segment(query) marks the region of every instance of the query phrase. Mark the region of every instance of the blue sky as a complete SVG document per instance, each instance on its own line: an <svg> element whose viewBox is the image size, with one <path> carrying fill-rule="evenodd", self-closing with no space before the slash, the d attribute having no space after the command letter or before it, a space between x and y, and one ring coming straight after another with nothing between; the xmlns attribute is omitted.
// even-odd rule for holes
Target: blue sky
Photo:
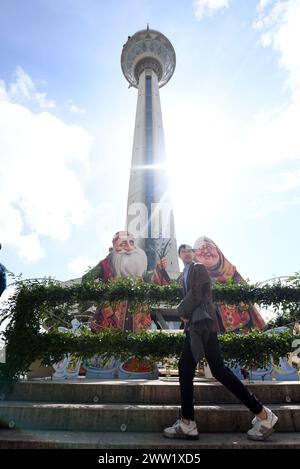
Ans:
<svg viewBox="0 0 300 469"><path fill-rule="evenodd" d="M107 254L113 234L124 227L137 94L134 88L129 89L120 67L120 54L127 37L149 25L167 36L175 48L177 59L176 70L170 82L161 89L161 101L178 243L192 243L202 234L211 237L244 277L256 283L277 275L291 275L300 268L300 253L298 248L300 196L300 65L299 46L300 0L250 0L246 2L237 0L26 0L2 0L0 6L0 239L3 246L0 259L9 270L27 277L52 276L61 280L80 276L85 270Z"/></svg>

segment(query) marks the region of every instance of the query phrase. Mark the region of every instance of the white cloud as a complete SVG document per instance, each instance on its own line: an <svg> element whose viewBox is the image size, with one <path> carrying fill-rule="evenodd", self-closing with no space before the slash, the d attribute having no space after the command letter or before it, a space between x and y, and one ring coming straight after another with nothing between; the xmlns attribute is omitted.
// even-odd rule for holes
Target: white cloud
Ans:
<svg viewBox="0 0 300 469"><path fill-rule="evenodd" d="M282 181L281 184L274 185L272 186L272 190L276 192L283 192L288 191L292 189L294 189L300 186L300 170L296 170L296 171L281 174Z"/></svg>
<svg viewBox="0 0 300 469"><path fill-rule="evenodd" d="M69 108L69 109L71 113L80 114L84 114L86 113L86 109L82 108L80 108L80 107L73 104L71 104Z"/></svg>
<svg viewBox="0 0 300 469"><path fill-rule="evenodd" d="M7 94L4 82L0 82L0 153L1 157L0 176L0 226L1 242L15 246L20 257L26 262L34 262L44 255L44 251L40 244L40 235L56 240L63 241L69 238L73 226L80 226L87 216L89 204L84 195L78 173L72 168L72 164L77 161L82 165L88 162L89 153L91 145L91 136L79 126L68 125L48 112L34 113L24 105L22 97L30 97L34 88L32 80L25 74L27 78L20 79L16 86L11 85ZM15 103L18 96L23 104Z"/></svg>
<svg viewBox="0 0 300 469"><path fill-rule="evenodd" d="M284 160L300 158L300 135L299 131L300 111L300 56L299 52L300 34L299 24L300 20L300 0L274 1L264 1L259 2L257 20L253 25L261 34L260 38L262 46L271 48L278 54L278 65L286 71L287 77L284 87L291 92L285 106L278 109L270 110L263 116L258 116L255 129L246 146L248 156L255 164L264 163L274 164Z"/></svg>
<svg viewBox="0 0 300 469"><path fill-rule="evenodd" d="M254 28L258 29L261 33L261 42L264 47L271 47L279 53L279 65L285 69L289 75L288 84L293 91L300 91L300 57L299 50L300 32L299 28L300 12L300 4L299 0L288 0L284 1L278 0L274 1L260 1L259 15L254 24Z"/></svg>
<svg viewBox="0 0 300 469"><path fill-rule="evenodd" d="M50 109L55 107L55 102L52 100L48 100L46 96L46 93L40 93L36 92L35 94L35 98L41 109Z"/></svg>
<svg viewBox="0 0 300 469"><path fill-rule="evenodd" d="M78 277L82 276L90 267L94 267L99 261L100 259L84 257L85 256L79 256L68 263L67 267L73 276Z"/></svg>
<svg viewBox="0 0 300 469"><path fill-rule="evenodd" d="M44 251L41 246L38 235L35 233L27 234L22 234L23 225L24 225L21 212L8 202L9 197L5 198L5 192L0 189L0 228L1 240L16 247L19 256L24 262L29 263L37 261L40 258L44 256ZM1 167L0 169L0 177L1 175ZM7 198L6 202L3 200Z"/></svg>
<svg viewBox="0 0 300 469"><path fill-rule="evenodd" d="M257 10L259 13L263 11L273 0L260 0L260 1L257 7Z"/></svg>
<svg viewBox="0 0 300 469"><path fill-rule="evenodd" d="M39 236L35 233L32 233L28 235L23 235L19 237L18 242L18 252L21 259L26 263L33 263L44 256L45 252L42 248L40 244Z"/></svg>
<svg viewBox="0 0 300 469"><path fill-rule="evenodd" d="M218 10L223 9L223 10L229 8L229 6L230 0L194 0L193 4L194 8L194 12L196 17L199 22L205 16L213 16Z"/></svg>
<svg viewBox="0 0 300 469"><path fill-rule="evenodd" d="M30 76L26 74L20 66L18 66L15 73L16 77L16 81L9 85L9 90L7 93L8 97L11 102L16 102L20 104L30 105L31 104L37 104L39 108L43 110L50 109L55 107L55 102L48 99L45 92L38 92L35 85ZM45 85L45 82L42 83Z"/></svg>
<svg viewBox="0 0 300 469"><path fill-rule="evenodd" d="M5 101L9 100L9 98L5 88L5 83L4 81L0 79L0 101Z"/></svg>

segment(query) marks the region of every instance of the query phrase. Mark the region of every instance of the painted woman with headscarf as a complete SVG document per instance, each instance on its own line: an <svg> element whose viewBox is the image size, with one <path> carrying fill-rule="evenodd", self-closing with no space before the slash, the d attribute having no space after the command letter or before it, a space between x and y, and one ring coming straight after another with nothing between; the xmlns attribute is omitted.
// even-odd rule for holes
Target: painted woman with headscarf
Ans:
<svg viewBox="0 0 300 469"><path fill-rule="evenodd" d="M235 284L244 283L245 281L239 273L234 265L227 260L222 252L214 242L209 237L201 236L194 242L194 252L195 260L205 265L211 278L214 283L226 283L230 277ZM253 328L264 329L265 323L259 311L253 305L241 303L234 306L217 303L216 305L220 323L221 330L226 331L233 331L238 333L247 332Z"/></svg>

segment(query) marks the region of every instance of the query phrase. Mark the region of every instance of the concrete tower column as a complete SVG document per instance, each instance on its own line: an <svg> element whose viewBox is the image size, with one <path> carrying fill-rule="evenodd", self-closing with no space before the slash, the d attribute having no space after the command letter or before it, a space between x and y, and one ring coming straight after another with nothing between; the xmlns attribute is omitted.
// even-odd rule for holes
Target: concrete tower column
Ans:
<svg viewBox="0 0 300 469"><path fill-rule="evenodd" d="M128 198L126 224L126 229L134 234L138 240L138 245L145 250L148 260L148 270L152 270L155 266L163 249L167 245L166 256L168 263L167 270L171 278L176 278L179 272L173 210L169 190L169 186L166 162L165 147L159 88L168 82L172 75L175 67L175 51L167 38L158 32L147 28L128 38L127 42L123 47L121 62L123 72L130 85L138 88L138 94Z"/></svg>

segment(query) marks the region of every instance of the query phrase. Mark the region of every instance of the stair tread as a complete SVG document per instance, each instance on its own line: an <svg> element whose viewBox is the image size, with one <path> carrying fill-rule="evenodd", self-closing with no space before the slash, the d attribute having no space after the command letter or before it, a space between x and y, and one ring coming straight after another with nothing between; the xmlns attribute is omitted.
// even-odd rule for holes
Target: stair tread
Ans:
<svg viewBox="0 0 300 469"><path fill-rule="evenodd" d="M178 408L180 404L170 404L126 403L81 403L55 402L33 401L4 401L0 401L0 409L9 407L22 408L30 407L41 408L51 408L55 407L60 408L83 408L90 409L88 408L97 409L139 409L174 409ZM248 412L248 409L242 404L199 404L195 403L195 408L201 409L226 410L244 410ZM271 404L265 403L273 409L280 409L291 410L300 409L300 404L294 403Z"/></svg>
<svg viewBox="0 0 300 469"><path fill-rule="evenodd" d="M78 377L80 378L70 380L62 379L36 378L29 380L20 380L15 384L18 386L23 386L32 385L33 383L37 383L45 385L73 385L82 386L97 385L118 386L122 385L127 386L172 386L179 386L179 377L161 378L155 380L135 379L122 380L118 379L111 380L105 379L87 379L84 377ZM247 379L242 381L244 384L252 386L280 386L284 385L295 386L300 386L300 381L287 381L265 380L266 381L250 380ZM214 379L196 377L194 380L194 386L205 386L224 387L221 383Z"/></svg>
<svg viewBox="0 0 300 469"><path fill-rule="evenodd" d="M77 380L50 381L40 380L22 380L15 384L12 394L5 396L0 394L0 400L5 398L7 401L48 402L62 403L111 404L125 403L129 405L134 404L144 405L146 403L156 405L180 405L180 390L178 381L158 380L86 380L81 378ZM269 404L276 404L285 403L289 404L300 403L300 382L258 382L252 383L244 382L250 391L255 394L260 401ZM194 386L195 402L202 405L239 404L238 399L217 381L202 380L198 379Z"/></svg>
<svg viewBox="0 0 300 469"><path fill-rule="evenodd" d="M141 449L196 448L202 449L207 448L237 449L242 448L300 448L300 432L287 432L283 433L275 432L267 442L256 442L248 440L245 433L200 433L199 440L194 441L184 440L170 440L163 437L161 433L157 432L90 432L76 431L6 430L0 430L0 448L45 448L50 447L55 448L63 448L126 449L143 448Z"/></svg>

